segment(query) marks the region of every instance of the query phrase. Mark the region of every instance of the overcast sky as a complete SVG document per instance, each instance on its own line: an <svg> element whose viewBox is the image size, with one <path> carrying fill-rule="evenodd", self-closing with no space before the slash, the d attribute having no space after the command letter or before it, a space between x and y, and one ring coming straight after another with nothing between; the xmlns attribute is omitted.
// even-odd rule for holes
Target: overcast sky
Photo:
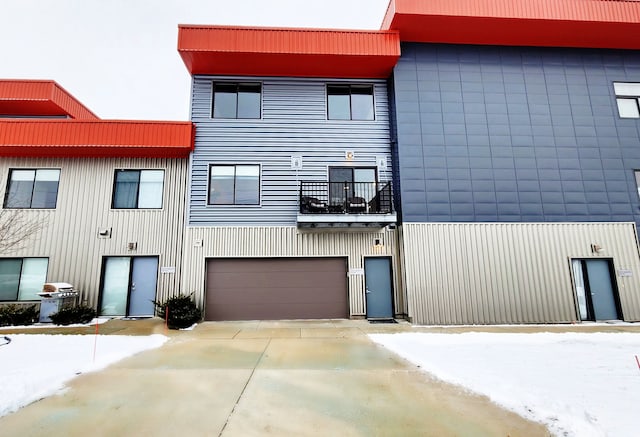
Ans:
<svg viewBox="0 0 640 437"><path fill-rule="evenodd" d="M190 76L177 52L177 24L208 24L367 29L379 29L389 0L0 0L0 78L23 79L54 79L101 118L116 119L188 120Z"/></svg>

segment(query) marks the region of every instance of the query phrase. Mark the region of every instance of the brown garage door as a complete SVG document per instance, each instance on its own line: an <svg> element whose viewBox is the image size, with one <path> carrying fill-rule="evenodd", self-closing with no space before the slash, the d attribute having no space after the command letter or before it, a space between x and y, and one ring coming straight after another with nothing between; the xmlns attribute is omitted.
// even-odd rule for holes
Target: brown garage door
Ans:
<svg viewBox="0 0 640 437"><path fill-rule="evenodd" d="M280 258L276 259L212 259L207 261L207 289L205 313L205 320L254 320L348 318L348 310L346 267L346 260L342 258Z"/></svg>

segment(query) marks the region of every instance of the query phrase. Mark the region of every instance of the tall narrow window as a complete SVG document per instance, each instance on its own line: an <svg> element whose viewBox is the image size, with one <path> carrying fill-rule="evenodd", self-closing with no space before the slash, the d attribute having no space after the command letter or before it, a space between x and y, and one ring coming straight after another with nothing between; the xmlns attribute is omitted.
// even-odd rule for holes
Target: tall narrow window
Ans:
<svg viewBox="0 0 640 437"><path fill-rule="evenodd" d="M331 120L374 120L374 110L373 85L327 85L327 118Z"/></svg>
<svg viewBox="0 0 640 437"><path fill-rule="evenodd" d="M619 114L621 118L640 118L640 83L625 83L615 82L614 87Z"/></svg>
<svg viewBox="0 0 640 437"><path fill-rule="evenodd" d="M11 169L4 203L5 208L12 208L55 209L57 201L57 196L60 173L60 169Z"/></svg>
<svg viewBox="0 0 640 437"><path fill-rule="evenodd" d="M208 203L212 205L258 205L260 202L260 169L259 165L210 165L210 172Z"/></svg>
<svg viewBox="0 0 640 437"><path fill-rule="evenodd" d="M241 119L259 119L261 116L261 83L239 83L217 82L213 84L213 103L212 118Z"/></svg>
<svg viewBox="0 0 640 437"><path fill-rule="evenodd" d="M113 201L112 206L115 209L158 209L162 208L164 170L116 170L114 181Z"/></svg>
<svg viewBox="0 0 640 437"><path fill-rule="evenodd" d="M43 286L46 281L48 262L48 258L5 258L0 260L0 301L39 300L38 293L42 291Z"/></svg>
<svg viewBox="0 0 640 437"><path fill-rule="evenodd" d="M639 197L640 195L640 170L637 170L633 173L635 173L636 185L638 191Z"/></svg>

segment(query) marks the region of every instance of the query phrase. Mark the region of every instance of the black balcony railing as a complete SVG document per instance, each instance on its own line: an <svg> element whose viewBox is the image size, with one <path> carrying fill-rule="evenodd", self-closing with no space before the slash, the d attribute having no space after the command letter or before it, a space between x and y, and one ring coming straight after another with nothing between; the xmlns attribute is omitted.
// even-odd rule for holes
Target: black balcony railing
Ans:
<svg viewBox="0 0 640 437"><path fill-rule="evenodd" d="M300 185L299 202L301 214L311 214L389 214L393 212L391 182L378 183L370 182L309 182L303 181Z"/></svg>

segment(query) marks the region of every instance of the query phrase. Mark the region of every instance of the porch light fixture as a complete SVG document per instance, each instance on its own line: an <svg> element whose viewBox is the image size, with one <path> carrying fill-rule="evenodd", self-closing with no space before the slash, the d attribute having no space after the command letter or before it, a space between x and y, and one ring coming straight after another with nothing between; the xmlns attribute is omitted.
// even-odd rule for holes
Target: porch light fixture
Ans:
<svg viewBox="0 0 640 437"><path fill-rule="evenodd" d="M381 253L384 248L384 246L381 239L375 239L373 249L375 253Z"/></svg>
<svg viewBox="0 0 640 437"><path fill-rule="evenodd" d="M592 253L597 254L601 253L603 250L603 249L600 245L593 243L595 244L591 244L591 249Z"/></svg>
<svg viewBox="0 0 640 437"><path fill-rule="evenodd" d="M355 155L354 151L345 151L345 160L349 161L353 161L355 156Z"/></svg>

